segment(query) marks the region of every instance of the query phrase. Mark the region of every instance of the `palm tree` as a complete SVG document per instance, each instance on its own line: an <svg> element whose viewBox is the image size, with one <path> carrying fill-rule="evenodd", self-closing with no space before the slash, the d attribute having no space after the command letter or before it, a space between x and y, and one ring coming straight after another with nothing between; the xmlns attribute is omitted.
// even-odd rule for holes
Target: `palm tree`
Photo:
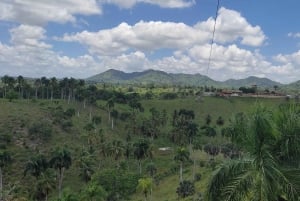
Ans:
<svg viewBox="0 0 300 201"><path fill-rule="evenodd" d="M145 140L141 140L133 144L134 148L134 157L138 160L139 166L139 172L141 175L142 171L142 166L141 161L147 157L149 156L149 142Z"/></svg>
<svg viewBox="0 0 300 201"><path fill-rule="evenodd" d="M230 160L225 162L214 172L211 180L209 183L207 193L207 199L210 201L221 201L225 200L229 201L240 200L274 201L281 200L297 201L299 198L299 183L300 173L299 169L289 167L289 168L281 166L274 154L274 148L277 144L276 141L277 140L276 131L272 119L272 114L264 107L259 104L251 115L243 119L244 123L240 122L232 122L233 124L237 123L239 126L233 125L233 127L239 128L242 124L246 128L233 130L232 141L244 148L244 156L237 160ZM246 132L238 132L242 130Z"/></svg>
<svg viewBox="0 0 300 201"><path fill-rule="evenodd" d="M47 160L45 156L41 154L39 154L39 155L31 157L29 161L26 164L25 170L24 173L24 177L29 171L32 176L34 176L37 180L41 174L48 168L48 164Z"/></svg>
<svg viewBox="0 0 300 201"><path fill-rule="evenodd" d="M1 79L2 82L4 86L4 90L3 97L4 99L6 97L7 89L8 82L9 76L8 75L4 75Z"/></svg>
<svg viewBox="0 0 300 201"><path fill-rule="evenodd" d="M71 153L70 152L67 148L63 147L64 148L58 148L52 153L52 157L49 163L50 163L50 166L57 170L58 182L58 193L59 200L61 197L62 185L64 173L64 171L70 167L72 163Z"/></svg>
<svg viewBox="0 0 300 201"><path fill-rule="evenodd" d="M49 83L51 91L50 94L50 98L52 102L53 98L54 91L58 84L57 81L56 77L52 77L50 80L50 83Z"/></svg>
<svg viewBox="0 0 300 201"><path fill-rule="evenodd" d="M118 140L113 140L111 144L111 148L112 154L113 155L115 160L118 160L123 154L124 149L124 145L123 145L122 141Z"/></svg>
<svg viewBox="0 0 300 201"><path fill-rule="evenodd" d="M149 174L150 177L153 178L157 171L156 165L152 162L148 163L146 166L146 170Z"/></svg>
<svg viewBox="0 0 300 201"><path fill-rule="evenodd" d="M152 178L142 178L138 180L138 183L137 190L143 193L144 197L144 201L147 201L148 194L150 193L150 197L152 193L152 184L153 186Z"/></svg>
<svg viewBox="0 0 300 201"><path fill-rule="evenodd" d="M111 110L114 106L114 98L110 98L107 102L106 105L108 109L108 118L110 122L111 116Z"/></svg>
<svg viewBox="0 0 300 201"><path fill-rule="evenodd" d="M20 98L23 98L23 89L25 80L24 80L23 76L19 75L17 78L18 87L19 95Z"/></svg>
<svg viewBox="0 0 300 201"><path fill-rule="evenodd" d="M10 153L6 151L0 151L0 200L3 200L3 169L12 161Z"/></svg>
<svg viewBox="0 0 300 201"><path fill-rule="evenodd" d="M50 192L55 188L55 175L52 169L48 169L42 173L41 174L37 181L36 186L36 190L38 194L42 194L45 198L45 201L48 201L48 197Z"/></svg>
<svg viewBox="0 0 300 201"><path fill-rule="evenodd" d="M41 85L41 79L37 78L39 79L36 79L34 83L35 89L35 97L37 100L38 96L38 90Z"/></svg>
<svg viewBox="0 0 300 201"><path fill-rule="evenodd" d="M117 110L113 109L111 112L111 128L114 129L114 124L115 126L114 119L118 118L119 113L118 112Z"/></svg>
<svg viewBox="0 0 300 201"><path fill-rule="evenodd" d="M95 163L94 159L94 155L85 150L82 150L81 154L80 154L79 158L76 162L76 163L78 167L80 172L79 174L83 179L86 183L91 180L92 176L92 175L94 172L94 167Z"/></svg>
<svg viewBox="0 0 300 201"><path fill-rule="evenodd" d="M300 108L299 104L287 104L280 106L278 111L275 115L276 128L280 134L280 138L278 140L276 147L279 147L276 152L276 154L283 163L294 166L299 166L300 162L299 158L300 158L300 116L299 112Z"/></svg>
<svg viewBox="0 0 300 201"><path fill-rule="evenodd" d="M190 153L189 152L186 148L182 147L179 147L176 152L176 155L174 156L174 160L179 162L180 164L180 182L184 181L183 180L183 163L189 160Z"/></svg>

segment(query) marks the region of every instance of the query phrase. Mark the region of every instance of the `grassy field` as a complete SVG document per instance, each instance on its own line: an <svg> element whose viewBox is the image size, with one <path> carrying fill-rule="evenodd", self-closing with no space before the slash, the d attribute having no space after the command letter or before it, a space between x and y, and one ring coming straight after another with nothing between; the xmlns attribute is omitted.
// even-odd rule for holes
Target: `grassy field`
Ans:
<svg viewBox="0 0 300 201"><path fill-rule="evenodd" d="M71 102L69 105L66 101L34 100L14 100L11 102L5 99L0 99L0 132L1 136L6 135L12 136L10 142L0 146L2 150L6 149L13 153L13 162L9 169L5 174L4 180L6 185L15 183L22 186L19 193L26 195L34 183L34 178L28 176L24 177L23 174L25 164L31 156L37 153L44 153L48 156L55 147L64 145L68 146L71 150L74 160L70 170L66 171L64 186L69 188L78 193L84 184L79 177L78 169L76 165L76 160L82 147L87 146L87 142L84 136L87 132L84 128L90 121L90 116L100 116L102 120L101 124L97 126L97 130L101 129L106 142L115 139L119 139L125 141L127 134L126 126L132 122L119 120L118 118L115 122L115 127L112 131L107 111L104 110L106 103L105 101L98 101L96 106L90 106L83 108L83 103ZM287 101L283 99L263 99L236 97L228 98L204 97L202 101L198 101L194 96L189 98L169 100L154 99L141 101L144 111L143 113L139 113L139 118L150 115L149 109L153 107L159 111L166 110L168 118L168 122L170 122L174 110L186 109L195 111L195 122L204 126L205 118L208 114L212 116L212 125L217 128L218 134L215 138L203 137L203 143L209 142L219 144L225 141L219 134L220 129L215 123L218 117L222 117L225 121L224 127L228 124L229 120L235 113L242 112L249 112L254 105L259 102L267 106L271 109L275 108L280 104ZM169 174L161 179L158 184L153 186L153 191L152 200L158 201L177 200L176 188L179 182L179 178L177 170L170 173L170 169L178 167L173 159L176 146L170 142L167 136L170 129L170 123L163 130L163 134L152 142L154 149L154 156L153 161L157 167L157 174ZM64 111L70 108L75 109L75 115L71 118L72 126L65 131L59 124L53 124L52 133L52 137L47 142L29 138L28 130L33 123L43 121L53 121L53 113L58 107L62 107ZM206 166L200 167L200 161L206 164L209 158L203 151L197 151L192 153L191 158L197 160L196 172L202 175L201 180L196 183L196 192L204 193L206 185L212 171L212 168ZM104 168L114 168L118 163L110 159L104 159L98 156L97 172ZM193 170L193 163L185 164L184 178L191 179ZM115 108L120 112L130 111L129 105L115 104ZM165 147L170 146L174 151L163 155L158 150L159 147ZM137 161L133 159L129 159L129 167L131 171L137 171ZM137 192L131 198L131 200L143 200L143 195ZM222 156L217 156L217 161L223 160ZM140 136L133 136L133 141L140 138ZM143 162L143 169L149 160L149 159ZM52 197L57 194L54 190ZM124 156L121 161L125 160Z"/></svg>

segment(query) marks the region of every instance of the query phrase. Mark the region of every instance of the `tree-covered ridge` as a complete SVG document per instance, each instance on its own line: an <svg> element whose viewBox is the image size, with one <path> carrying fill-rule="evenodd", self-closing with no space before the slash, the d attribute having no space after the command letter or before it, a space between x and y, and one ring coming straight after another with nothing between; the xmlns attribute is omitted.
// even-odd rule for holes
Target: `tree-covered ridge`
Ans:
<svg viewBox="0 0 300 201"><path fill-rule="evenodd" d="M274 85L281 86L282 84L271 80L266 78L260 78L252 76L244 79L232 79L224 81L223 82L214 80L206 76L199 74L184 74L180 73L176 74L155 70L148 70L141 72L137 72L127 73L117 70L111 69L104 72L90 77L85 80L96 83L101 83L128 84L144 84L167 85L195 86L205 86L203 85L218 87L233 87L238 88L242 86L249 86L256 85L262 88L270 88L274 86Z"/></svg>

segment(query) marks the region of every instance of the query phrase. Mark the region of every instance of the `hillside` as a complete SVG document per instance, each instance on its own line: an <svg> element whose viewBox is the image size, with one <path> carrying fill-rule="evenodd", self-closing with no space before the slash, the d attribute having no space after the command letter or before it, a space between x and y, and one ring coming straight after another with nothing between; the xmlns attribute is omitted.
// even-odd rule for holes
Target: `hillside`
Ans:
<svg viewBox="0 0 300 201"><path fill-rule="evenodd" d="M178 164L174 160L174 156L177 145L170 141L171 120L175 109L178 110L183 108L195 111L195 122L199 122L200 126L204 125L206 115L210 114L212 121L211 126L216 128L217 136L213 138L204 136L199 138L200 144L212 143L220 145L227 141L219 135L221 127L216 125L216 120L221 116L225 122L224 126L228 125L228 120L233 114L243 111L248 111L257 100L249 98L237 98L227 99L211 97L206 97L202 102L196 101L194 96L171 100L162 100L156 99L140 101L144 112L138 112L136 119L121 117L132 110L127 104L114 103L114 108L120 115L114 119L114 129L111 128L111 121L108 116L105 100L98 100L96 104L85 107L81 102L62 100L14 100L10 102L6 99L0 99L1 112L0 117L1 152L6 151L10 152L13 160L10 166L4 169L4 190L14 188L19 190L11 192L8 196L14 196L18 198L30 198L38 196L37 192L41 192L37 188L43 178L36 176L34 172L30 171L24 177L24 171L27 164L41 154L49 160L57 147L65 147L70 151L72 158L72 163L65 173L63 184L64 190L69 189L69 194L77 196L79 192L84 193L89 184L89 179L93 175L93 182L99 182L108 193L122 192L130 200L142 200L142 194L136 191L137 179L148 176L147 166L151 163L155 164L156 171L155 175L156 183L153 189L153 198L158 201L171 200L177 200L176 189L178 185ZM159 118L165 112L167 122L165 126L159 126L158 135L155 139L139 134L132 134L134 130L130 130L136 120L139 127L150 121L151 108L155 108ZM207 153L197 150L191 155L199 164L203 162L203 166L197 165L196 172L203 176L200 181L195 182L196 192L204 192L206 184L209 179L212 169L208 161ZM151 143L152 158L142 158L142 174L139 174L137 166L138 162L134 156L133 151L135 144L142 138L147 138ZM267 106L273 108L286 100L280 99L261 99ZM193 170L192 163L186 163L184 168L184 179L191 179ZM57 189L54 184L49 191L49 200L56 201ZM171 152L163 153L159 151L159 147L171 147ZM215 161L221 161L223 155L219 154ZM54 176L55 169L50 169ZM126 157L127 149L130 154Z"/></svg>
<svg viewBox="0 0 300 201"><path fill-rule="evenodd" d="M88 78L86 80L90 82L94 82L98 83L105 82L103 83L124 84L145 84L168 85L195 86L204 86L227 87L231 87L238 88L242 86L249 86L256 85L261 88L273 88L274 85L281 86L282 84L271 80L266 78L260 78L252 76L244 79L231 79L223 82L214 80L206 76L199 74L186 74L178 73L180 74L167 73L162 71L152 70L148 70L141 72L137 72L127 73L117 70L112 69Z"/></svg>
<svg viewBox="0 0 300 201"><path fill-rule="evenodd" d="M288 92L288 93L297 94L299 95L300 91L300 80L283 86L281 86L281 90Z"/></svg>

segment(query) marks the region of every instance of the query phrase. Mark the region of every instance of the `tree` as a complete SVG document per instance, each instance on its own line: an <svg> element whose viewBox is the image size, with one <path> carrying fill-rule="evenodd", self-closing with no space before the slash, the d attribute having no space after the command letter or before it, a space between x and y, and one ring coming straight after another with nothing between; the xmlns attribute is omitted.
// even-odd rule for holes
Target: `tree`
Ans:
<svg viewBox="0 0 300 201"><path fill-rule="evenodd" d="M3 171L5 167L12 162L11 154L9 152L5 151L0 151L0 200L3 200Z"/></svg>
<svg viewBox="0 0 300 201"><path fill-rule="evenodd" d="M23 76L19 75L17 78L18 87L19 95L20 98L23 98L23 89L25 80L24 80Z"/></svg>
<svg viewBox="0 0 300 201"><path fill-rule="evenodd" d="M149 142L143 139L139 141L135 143L134 144L134 157L138 160L139 166L139 171L140 175L142 173L142 169L141 162L142 160L149 156L149 151L150 145L149 147Z"/></svg>
<svg viewBox="0 0 300 201"><path fill-rule="evenodd" d="M244 200L271 201L282 200L297 201L299 198L299 179L300 171L295 167L282 166L275 157L277 157L274 153L274 149L277 144L276 128L272 119L272 113L259 104L250 115L244 121L248 123L242 124L238 123L239 125L245 125L244 133L233 133L233 142L238 144L243 148L244 156L237 160L229 160L224 162L213 174L212 178L209 183L207 193L207 199L212 201L226 200L230 201L237 200Z"/></svg>
<svg viewBox="0 0 300 201"><path fill-rule="evenodd" d="M34 83L35 89L35 97L37 100L38 96L38 90L41 85L41 79L37 78L39 79L36 79Z"/></svg>
<svg viewBox="0 0 300 201"><path fill-rule="evenodd" d="M82 201L105 201L107 196L107 192L103 189L101 185L99 185L95 182L90 182L84 189L80 196Z"/></svg>
<svg viewBox="0 0 300 201"><path fill-rule="evenodd" d="M26 164L26 166L24 172L24 177L28 172L38 180L38 179L43 172L45 172L48 167L48 162L45 156L41 154L38 154L38 155L31 157L29 161Z"/></svg>
<svg viewBox="0 0 300 201"><path fill-rule="evenodd" d="M149 174L150 177L153 178L157 171L157 169L155 163L151 162L146 165L146 170Z"/></svg>
<svg viewBox="0 0 300 201"><path fill-rule="evenodd" d="M58 184L58 197L60 200L61 196L62 186L63 181L64 171L70 167L72 163L72 160L70 151L65 147L61 148L57 148L52 154L52 157L49 163L51 167L57 170Z"/></svg>
<svg viewBox="0 0 300 201"><path fill-rule="evenodd" d="M114 106L114 100L115 99L111 98L107 101L106 105L108 109L108 119L110 122L111 116L111 110Z"/></svg>
<svg viewBox="0 0 300 201"><path fill-rule="evenodd" d="M180 183L178 188L177 186L176 193L177 193L179 197L184 198L188 196L190 196L195 194L195 187L194 183L190 181L185 180L181 182Z"/></svg>
<svg viewBox="0 0 300 201"><path fill-rule="evenodd" d="M49 82L51 92L50 93L50 98L52 102L54 94L55 87L56 89L58 85L56 77L52 77L50 80L50 84Z"/></svg>
<svg viewBox="0 0 300 201"><path fill-rule="evenodd" d="M117 119L119 114L117 110L113 109L111 112L111 128L114 129L115 121L113 120Z"/></svg>
<svg viewBox="0 0 300 201"><path fill-rule="evenodd" d="M3 98L7 97L6 96L7 89L9 76L8 75L4 75L1 79L2 82L4 86Z"/></svg>
<svg viewBox="0 0 300 201"><path fill-rule="evenodd" d="M291 103L293 104L288 104L280 105L278 111L274 114L275 119L276 127L280 134L280 138L278 139L275 151L275 155L279 158L281 162L287 165L299 166L300 162L300 115L299 110L300 112L300 105Z"/></svg>
<svg viewBox="0 0 300 201"><path fill-rule="evenodd" d="M142 178L138 180L138 182L137 191L138 191L142 192L144 196L144 200L147 201L148 194L150 194L151 197L152 191L152 178Z"/></svg>
<svg viewBox="0 0 300 201"><path fill-rule="evenodd" d="M36 193L35 197L37 198L41 198L41 197L45 199L45 201L48 201L48 197L50 192L55 188L55 175L52 169L47 169L46 171L42 172L37 180L35 188L35 192L36 190L35 195Z"/></svg>
<svg viewBox="0 0 300 201"><path fill-rule="evenodd" d="M176 151L176 153L174 159L175 161L179 162L180 166L180 173L179 171L180 175L179 175L180 177L180 182L184 181L183 180L183 163L189 160L190 153L189 152L186 148L182 147L179 147Z"/></svg>
<svg viewBox="0 0 300 201"><path fill-rule="evenodd" d="M95 163L94 159L94 155L85 150L82 150L78 159L76 162L76 164L79 169L79 175L86 183L90 181L94 172L94 167Z"/></svg>

